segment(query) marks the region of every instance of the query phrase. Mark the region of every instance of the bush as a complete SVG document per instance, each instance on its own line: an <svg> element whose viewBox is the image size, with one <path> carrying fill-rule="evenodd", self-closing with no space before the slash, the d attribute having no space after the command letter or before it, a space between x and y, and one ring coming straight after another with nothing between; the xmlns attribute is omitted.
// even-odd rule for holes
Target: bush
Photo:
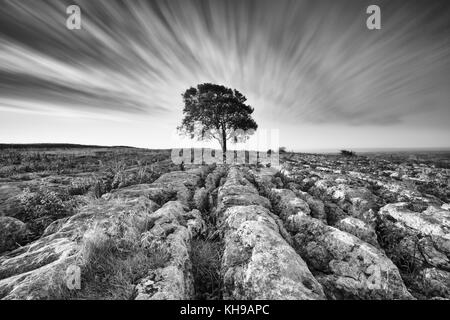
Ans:
<svg viewBox="0 0 450 320"><path fill-rule="evenodd" d="M68 194L54 192L41 187L40 189L33 193L29 188L25 189L19 197L22 213L21 220L28 223L33 236L39 236L45 229L49 225L54 221L65 217L73 213L76 203Z"/></svg>
<svg viewBox="0 0 450 320"><path fill-rule="evenodd" d="M356 156L356 153L354 151L344 150L340 150L340 154L343 156L348 157L352 157Z"/></svg>
<svg viewBox="0 0 450 320"><path fill-rule="evenodd" d="M25 215L25 220L40 218L44 216L49 216L58 219L63 217L74 208L74 203L68 194L58 193L41 187L37 192L33 192L28 188L25 189L19 197L23 212Z"/></svg>

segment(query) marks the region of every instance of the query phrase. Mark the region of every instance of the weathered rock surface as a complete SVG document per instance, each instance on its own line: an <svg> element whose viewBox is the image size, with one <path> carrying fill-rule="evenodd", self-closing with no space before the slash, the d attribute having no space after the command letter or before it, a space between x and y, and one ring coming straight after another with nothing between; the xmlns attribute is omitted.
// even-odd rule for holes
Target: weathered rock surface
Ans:
<svg viewBox="0 0 450 320"><path fill-rule="evenodd" d="M312 275L304 261L281 236L277 225L265 207L250 205L252 206L237 206L227 209L224 214L225 248L222 265L224 276L224 299L325 299L324 293L320 285Z"/></svg>
<svg viewBox="0 0 450 320"><path fill-rule="evenodd" d="M205 226L198 210L189 211L188 208L178 201L172 201L167 203L150 217L155 225L143 236L154 242L159 242L160 249L166 250L170 257L168 263L163 267L153 270L149 270L149 275L139 281L136 287L137 295L135 300L166 300L189 299L193 298L194 290L193 277L191 272L190 251L190 243L192 238L205 231Z"/></svg>
<svg viewBox="0 0 450 320"><path fill-rule="evenodd" d="M76 265L85 235L95 228L106 230L113 236L116 227L113 222L113 218L119 215L132 213L144 219L151 211L152 201L143 197L134 199L115 201L106 201L102 200L80 209L78 213L70 217L55 222L49 226L43 236L34 242L10 252L0 257L0 298L7 299L50 299L55 298L55 293L59 292L65 285L67 268L72 265Z"/></svg>
<svg viewBox="0 0 450 320"><path fill-rule="evenodd" d="M10 216L15 217L19 215L22 209L20 201L19 196L13 196L1 202L0 203L0 216Z"/></svg>
<svg viewBox="0 0 450 320"><path fill-rule="evenodd" d="M334 203L344 212L348 215L359 219L369 224L374 225L376 218L374 212L377 208L377 197L365 187L353 187L343 184L334 185L334 182L327 180L318 180L310 190L310 193L325 201L330 201Z"/></svg>
<svg viewBox="0 0 450 320"><path fill-rule="evenodd" d="M373 246L364 242L350 234L329 226L314 218L296 215L290 217L287 223L287 229L294 234L294 247L306 261L323 287L328 298L333 299L407 299L412 298L404 284L397 268L385 254Z"/></svg>
<svg viewBox="0 0 450 320"><path fill-rule="evenodd" d="M337 222L335 227L341 230L351 234L368 243L376 247L380 247L379 246L376 233L373 227L369 225L363 221L353 217L347 217Z"/></svg>
<svg viewBox="0 0 450 320"><path fill-rule="evenodd" d="M12 217L4 217L0 216L0 253L10 250L17 247L17 243L20 243L27 235L27 228L25 224L19 220Z"/></svg>
<svg viewBox="0 0 450 320"><path fill-rule="evenodd" d="M15 217L19 213L21 209L20 202L18 196L23 190L17 186L13 184L2 184L0 187L0 216L10 216Z"/></svg>
<svg viewBox="0 0 450 320"><path fill-rule="evenodd" d="M161 207L156 201L160 202L165 202L171 199L174 194L170 189L160 189L154 188L149 184L139 184L115 190L111 193L103 196L102 199L116 201L134 199L145 198L150 201L152 211L155 211Z"/></svg>
<svg viewBox="0 0 450 320"><path fill-rule="evenodd" d="M222 266L224 286L223 293L225 299L325 299L324 294L320 285L314 278L305 263L284 238L289 236L284 229L281 222L274 214L269 211L270 205L269 200L259 195L255 187L245 178L239 170L234 167L229 170L227 181L219 190L219 211L220 231L224 234L224 252L222 260Z"/></svg>
<svg viewBox="0 0 450 320"><path fill-rule="evenodd" d="M169 188L176 192L177 196L177 200L185 204L188 204L190 200L191 200L196 188L200 185L201 178L202 176L202 172L197 170L193 171L177 171L168 173L163 175L159 178L153 183L152 182L152 187L157 188Z"/></svg>
<svg viewBox="0 0 450 320"><path fill-rule="evenodd" d="M409 211L407 203L388 204L379 211L382 227L386 233L397 236L398 240L396 244L397 249L402 251L404 255L416 260L434 267L441 268L450 269L450 211L435 209L431 207L427 210L420 213Z"/></svg>
<svg viewBox="0 0 450 320"><path fill-rule="evenodd" d="M429 267L435 267L435 272L427 271L425 279L432 286L428 288L421 286L422 291L426 294L437 291L433 289L436 282L448 283L450 280L448 271L450 270L450 212L439 208L431 207L422 212L416 212L409 210L409 203L397 203L393 204L389 204L380 209L379 215L380 221L380 233L384 240L386 249L391 256L400 258L416 269L429 269ZM445 297L450 297L447 292ZM445 290L437 290L442 293Z"/></svg>
<svg viewBox="0 0 450 320"><path fill-rule="evenodd" d="M115 190L108 194L103 195L102 198L106 200L117 199L117 200L124 199L131 199L135 198L144 197L150 199L157 204L162 204L168 201L175 199L177 194L172 188L156 187L151 184L140 184L134 185L128 187L122 188Z"/></svg>
<svg viewBox="0 0 450 320"><path fill-rule="evenodd" d="M216 214L219 216L229 207L243 205L260 205L269 209L271 208L271 203L267 198L260 196L257 189L248 180L244 178L242 173L236 168L232 167L229 171L226 182L218 189L218 194Z"/></svg>
<svg viewBox="0 0 450 320"><path fill-rule="evenodd" d="M450 172L444 155L436 162L427 157L406 162L402 155L376 155L345 158L331 155L286 154L281 173L274 168L243 166L185 166L186 171L173 171L162 175L154 182L121 188L125 183L112 186L115 190L96 201L83 194L79 202L84 205L72 216L57 220L50 224L39 239L27 244L31 237L23 241L27 226L19 221L21 208L18 196L27 185L33 190L42 186L50 190L69 191L75 178L87 183L92 173L63 174L33 173L10 176L2 175L0 188L0 299L49 299L61 297L59 290L66 290L67 267L83 264L87 238L98 233L125 245L119 249L120 256L112 255L128 266L128 258L135 258L143 268L129 268L134 276L127 278L125 293L118 296L133 299L189 299L197 297L236 299L395 299L425 298L450 299L449 191L448 187ZM212 265L213 285L198 280L202 260ZM180 168L173 166L154 171L145 179L130 179L130 184L139 181L153 181L153 173ZM210 244L213 250L212 259L201 259ZM137 166L129 170L129 175L137 174ZM103 289L93 294L101 300ZM114 291L115 285L107 286L108 290ZM156 257L155 262L144 257Z"/></svg>
<svg viewBox="0 0 450 320"><path fill-rule="evenodd" d="M417 282L421 291L428 297L439 297L450 298L450 272L442 270L435 268L426 268L421 270L418 278L422 281Z"/></svg>
<svg viewBox="0 0 450 320"><path fill-rule="evenodd" d="M297 197L293 191L286 189L272 189L270 195L271 199L274 204L275 209L282 219L286 219L293 215L299 215L310 216L311 211L307 203L303 200Z"/></svg>
<svg viewBox="0 0 450 320"><path fill-rule="evenodd" d="M347 216L348 218L348 214L341 209L338 205L330 201L328 201L324 202L327 224L333 226L341 220L346 218Z"/></svg>
<svg viewBox="0 0 450 320"><path fill-rule="evenodd" d="M295 195L306 202L308 205L311 211L310 215L315 218L322 220L326 222L327 218L325 207L324 203L320 200L307 193L300 190L295 190Z"/></svg>
<svg viewBox="0 0 450 320"><path fill-rule="evenodd" d="M158 204L162 204L171 200L177 200L187 205L192 199L196 189L199 185L204 175L206 174L204 170L197 169L193 169L188 171L175 171L164 174L151 184L145 184L135 185L119 189L114 191L105 198L108 199L120 199L144 196L152 200Z"/></svg>

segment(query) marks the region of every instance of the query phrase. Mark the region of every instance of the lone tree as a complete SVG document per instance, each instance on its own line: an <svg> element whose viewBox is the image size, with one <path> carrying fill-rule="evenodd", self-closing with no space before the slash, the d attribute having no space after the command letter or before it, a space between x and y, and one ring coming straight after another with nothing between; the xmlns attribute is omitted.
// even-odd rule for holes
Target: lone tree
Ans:
<svg viewBox="0 0 450 320"><path fill-rule="evenodd" d="M353 151L349 150L340 150L340 154L345 157L355 157L356 155L357 154Z"/></svg>
<svg viewBox="0 0 450 320"><path fill-rule="evenodd" d="M251 116L254 110L252 107L246 104L246 97L238 91L219 85L209 83L205 83L187 89L183 95L184 107L183 111L184 117L181 125L177 129L182 133L188 135L192 138L197 137L198 140L208 141L212 138L216 139L220 144L225 157L225 153L227 150L227 140L232 140L233 143L244 142L258 127L256 123Z"/></svg>
<svg viewBox="0 0 450 320"><path fill-rule="evenodd" d="M287 152L286 147L280 147L279 149L279 153L282 154L288 153Z"/></svg>

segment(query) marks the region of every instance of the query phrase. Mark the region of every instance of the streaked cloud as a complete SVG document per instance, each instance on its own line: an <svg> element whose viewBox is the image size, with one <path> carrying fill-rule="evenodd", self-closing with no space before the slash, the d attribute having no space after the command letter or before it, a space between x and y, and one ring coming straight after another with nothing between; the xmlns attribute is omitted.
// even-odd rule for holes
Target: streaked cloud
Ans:
<svg viewBox="0 0 450 320"><path fill-rule="evenodd" d="M59 114L91 113L97 117L138 117L144 115L165 121L181 114L181 93L189 87L207 81L224 84L238 89L244 93L256 110L256 116L265 123L308 124L372 125L385 126L407 122L409 117L417 117L426 114L424 126L442 126L450 120L450 6L448 1L296 0L291 1L235 0L208 0L120 1L2 0L0 8L0 113L4 110L22 112L47 112L52 109ZM83 11L82 30L71 31L65 28L66 6L77 3ZM378 4L382 11L382 31L369 31L365 26L366 16L365 9L370 4Z"/></svg>

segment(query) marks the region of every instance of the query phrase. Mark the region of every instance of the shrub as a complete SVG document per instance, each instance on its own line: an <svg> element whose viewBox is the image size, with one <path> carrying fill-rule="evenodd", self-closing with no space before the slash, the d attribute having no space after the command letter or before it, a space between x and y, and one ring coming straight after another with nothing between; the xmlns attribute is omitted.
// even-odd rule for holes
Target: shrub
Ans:
<svg viewBox="0 0 450 320"><path fill-rule="evenodd" d="M8 177L11 176L16 173L16 170L15 166L11 165L7 165L5 166L1 166L0 169L0 176L4 177Z"/></svg>
<svg viewBox="0 0 450 320"><path fill-rule="evenodd" d="M19 197L23 212L25 215L26 220L39 218L45 216L49 216L57 219L63 217L74 208L74 203L68 194L58 193L41 187L36 192L32 192L29 188L26 188Z"/></svg>
<svg viewBox="0 0 450 320"><path fill-rule="evenodd" d="M348 157L355 157L356 155L357 154L353 151L345 150L340 150L340 154L343 156Z"/></svg>
<svg viewBox="0 0 450 320"><path fill-rule="evenodd" d="M42 233L49 224L56 220L64 217L73 213L76 203L68 194L54 192L42 187L35 192L32 192L29 188L25 189L19 197L19 200L21 205L22 215L21 220L28 223L33 236L33 237L38 236Z"/></svg>

